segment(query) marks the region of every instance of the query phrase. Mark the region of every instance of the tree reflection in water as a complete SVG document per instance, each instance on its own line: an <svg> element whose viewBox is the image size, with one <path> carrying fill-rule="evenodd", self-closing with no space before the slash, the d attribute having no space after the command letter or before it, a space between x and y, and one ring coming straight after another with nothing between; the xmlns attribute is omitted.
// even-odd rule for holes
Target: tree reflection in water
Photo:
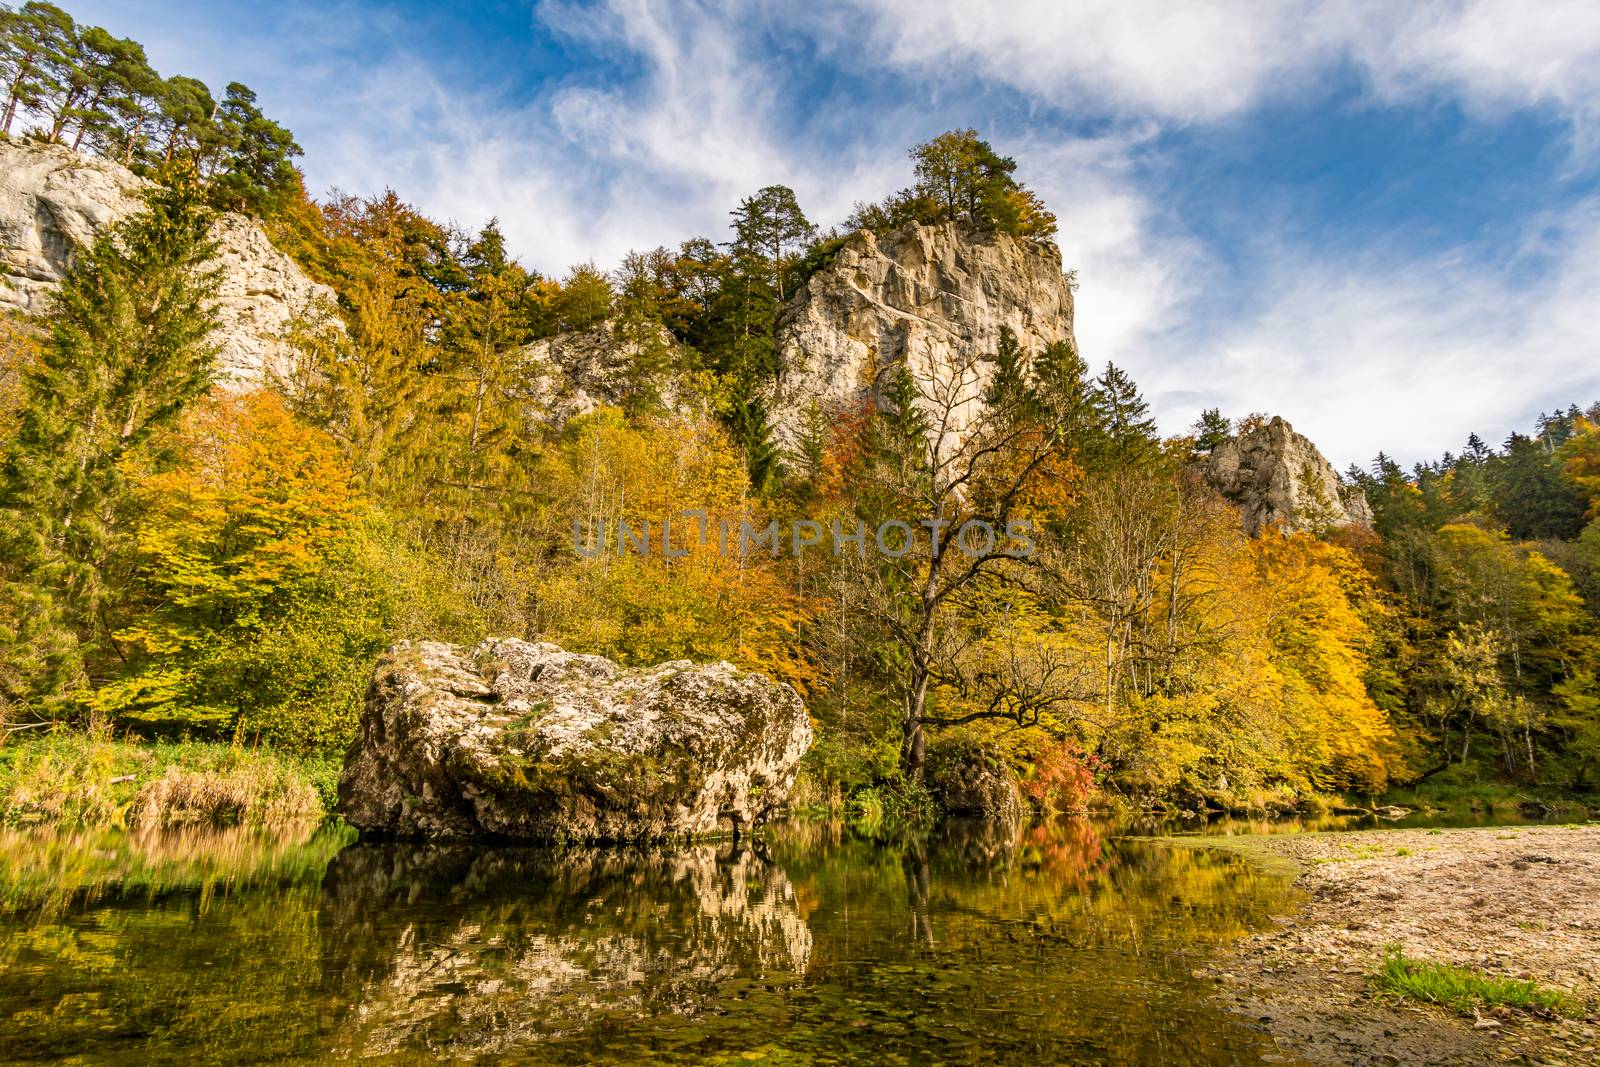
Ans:
<svg viewBox="0 0 1600 1067"><path fill-rule="evenodd" d="M346 844L348 837L306 830L281 838L242 830L210 836L0 835L0 1048L9 1059L42 1063L433 1062L436 1058L523 1063L1143 1062L1258 1063L1260 1040L1211 1003L1193 969L1287 900L1286 882L1232 857L1109 836L1104 824L1070 819L1034 826L952 821L927 834L863 834L836 823L770 827L761 841L655 852L432 844Z"/></svg>

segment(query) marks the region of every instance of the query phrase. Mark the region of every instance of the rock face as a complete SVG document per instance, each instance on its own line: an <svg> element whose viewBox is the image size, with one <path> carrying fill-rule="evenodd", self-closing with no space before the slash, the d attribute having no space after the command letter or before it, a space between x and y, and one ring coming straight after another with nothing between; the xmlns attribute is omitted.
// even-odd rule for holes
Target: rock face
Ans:
<svg viewBox="0 0 1600 1067"><path fill-rule="evenodd" d="M675 410L684 401L682 380L670 371L689 363L685 348L659 323L634 324L608 320L587 330L567 332L529 344L524 350L529 385L551 422L558 426L602 406L656 405Z"/></svg>
<svg viewBox="0 0 1600 1067"><path fill-rule="evenodd" d="M902 362L917 374L946 372L970 359L992 360L1003 327L1010 327L1028 357L1057 341L1073 342L1073 291L1063 272L1060 251L1052 244L1040 244L955 223L929 226L913 223L885 235L859 232L848 239L829 265L814 274L785 307L780 317L779 341L785 372L769 404L776 438L793 445L808 406L815 401L826 412L857 406L882 384L885 369ZM987 381L989 362L983 362L974 393Z"/></svg>
<svg viewBox="0 0 1600 1067"><path fill-rule="evenodd" d="M1230 502L1240 507L1246 532L1254 536L1271 525L1287 531L1324 531L1341 526L1370 527L1374 518L1360 487L1344 485L1332 465L1310 441L1279 416L1215 447L1205 466L1207 482Z"/></svg>
<svg viewBox="0 0 1600 1067"><path fill-rule="evenodd" d="M602 657L569 653L553 645L495 638L471 650L433 642L404 642L391 649L378 663L359 730L339 784L339 811L357 829L397 837L462 838L484 835L536 840L629 841L700 835L755 826L786 801L798 763L812 741L812 725L793 689L723 663L700 665L678 660L647 669L625 669Z"/></svg>
<svg viewBox="0 0 1600 1067"><path fill-rule="evenodd" d="M116 223L139 210L148 182L115 163L62 147L0 141L0 308L31 314L42 312L76 251ZM283 368L291 353L278 337L296 314L330 313L333 291L309 279L290 258L277 250L251 219L232 213L218 218L211 234L219 246L216 261L222 272L218 301L220 326L213 338L220 347L219 380L244 389L262 384L272 372Z"/></svg>
<svg viewBox="0 0 1600 1067"><path fill-rule="evenodd" d="M1023 810L1023 800L1019 786L1000 752L985 745L957 741L933 747L929 754L927 777L929 787L950 815L1013 822L1021 818Z"/></svg>

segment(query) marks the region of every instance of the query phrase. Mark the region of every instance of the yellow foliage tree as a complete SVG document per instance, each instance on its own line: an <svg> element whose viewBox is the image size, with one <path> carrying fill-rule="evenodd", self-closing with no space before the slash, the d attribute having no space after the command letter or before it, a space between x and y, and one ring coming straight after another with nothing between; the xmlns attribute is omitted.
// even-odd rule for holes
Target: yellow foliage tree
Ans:
<svg viewBox="0 0 1600 1067"><path fill-rule="evenodd" d="M1575 420L1572 436L1561 446L1559 453L1566 475L1589 495L1589 507L1588 514L1591 518L1600 517L1600 425L1584 416Z"/></svg>
<svg viewBox="0 0 1600 1067"><path fill-rule="evenodd" d="M350 587L353 537L363 509L335 445L325 433L297 424L277 396L260 391L240 398L216 394L190 412L178 433L181 461L171 469L141 476L136 491L143 507L136 538L134 595L124 607L125 624L114 634L130 668L94 694L96 709L138 726L224 733L263 733L292 743L328 743L348 729L354 687L385 634L372 600Z"/></svg>
<svg viewBox="0 0 1600 1067"><path fill-rule="evenodd" d="M1385 751L1393 736L1387 716L1375 704L1364 686L1366 625L1354 602L1375 595L1368 573L1348 551L1304 534L1254 539L1251 543L1260 594L1265 597L1273 663L1283 679L1282 702L1301 770L1315 784L1375 792L1385 787L1388 771Z"/></svg>
<svg viewBox="0 0 1600 1067"><path fill-rule="evenodd" d="M722 430L708 421L645 419L631 425L616 409L604 409L573 422L558 445L544 454L539 473L555 560L535 581L532 630L567 647L600 653L628 663L651 664L670 659L727 660L791 683L804 694L815 684L819 668L798 636L817 606L789 589L777 561L769 556L739 553L740 524L764 525L750 500L745 462ZM625 524L633 539L619 544L618 523Z"/></svg>

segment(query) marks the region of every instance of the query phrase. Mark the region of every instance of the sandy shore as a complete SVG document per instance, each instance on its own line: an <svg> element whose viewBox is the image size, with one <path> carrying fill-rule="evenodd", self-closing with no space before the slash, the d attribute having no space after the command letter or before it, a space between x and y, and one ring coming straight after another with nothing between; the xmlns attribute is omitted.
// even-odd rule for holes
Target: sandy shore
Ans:
<svg viewBox="0 0 1600 1067"><path fill-rule="evenodd" d="M1233 957L1202 972L1218 983L1218 997L1271 1033L1289 1061L1322 1064L1473 1064L1481 1062L1600 1065L1600 826L1487 828L1460 830L1393 830L1189 840L1191 844L1245 851L1270 862L1292 862L1297 868L1296 882L1310 897L1298 913L1282 917L1275 928L1240 942ZM1565 990L1584 1006L1585 1019L1546 1019L1512 1013L1466 1018L1432 1006L1390 1004L1374 999L1369 981L1389 944L1400 944L1409 956L1531 979Z"/></svg>

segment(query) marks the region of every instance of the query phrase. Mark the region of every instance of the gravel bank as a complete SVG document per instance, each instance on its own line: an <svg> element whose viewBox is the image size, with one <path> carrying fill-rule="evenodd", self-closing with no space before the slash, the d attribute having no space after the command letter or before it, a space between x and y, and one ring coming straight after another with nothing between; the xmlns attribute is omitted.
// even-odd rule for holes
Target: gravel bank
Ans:
<svg viewBox="0 0 1600 1067"><path fill-rule="evenodd" d="M1540 827L1445 830L1394 830L1186 840L1192 846L1226 848L1297 866L1296 882L1310 897L1298 913L1280 918L1275 928L1240 942L1233 957L1207 969L1224 1003L1254 1018L1276 1039L1287 1059L1322 1064L1468 1064L1481 1063L1600 1064L1600 826ZM1374 999L1369 981L1389 944L1400 944L1408 955L1541 982L1565 990L1585 1006L1586 1019L1543 1019L1514 1013L1465 1018L1431 1006L1390 1004Z"/></svg>

